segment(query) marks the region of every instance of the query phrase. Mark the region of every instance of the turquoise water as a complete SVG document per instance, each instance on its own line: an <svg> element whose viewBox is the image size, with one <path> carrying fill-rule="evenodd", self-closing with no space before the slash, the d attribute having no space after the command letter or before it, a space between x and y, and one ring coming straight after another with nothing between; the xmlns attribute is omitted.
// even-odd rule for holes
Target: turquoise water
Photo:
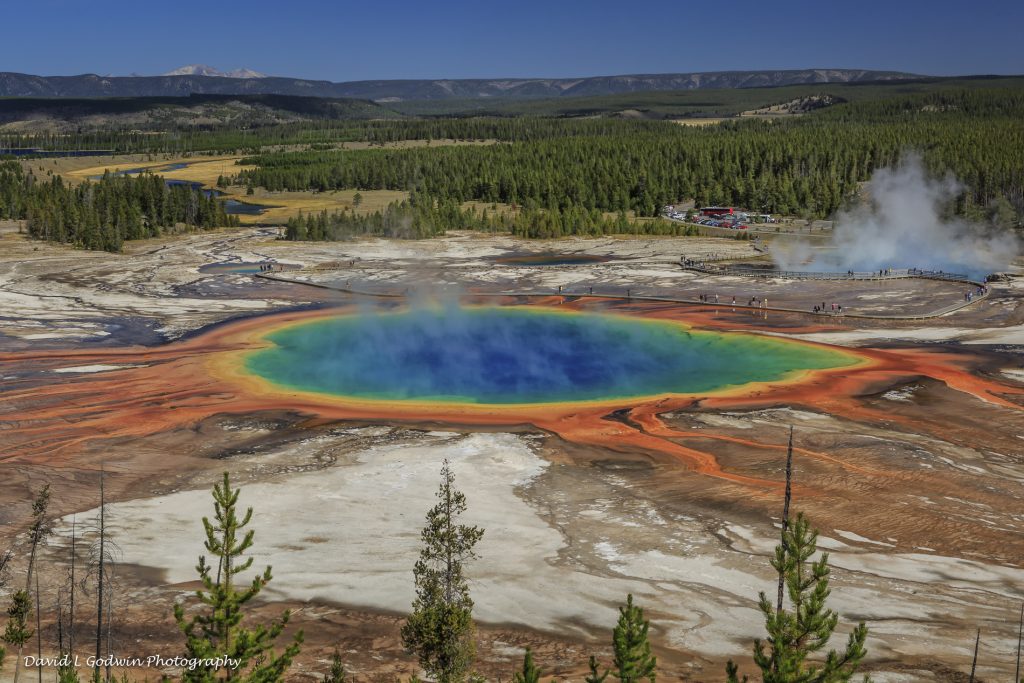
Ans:
<svg viewBox="0 0 1024 683"><path fill-rule="evenodd" d="M487 308L420 310L399 313L340 316L286 327L267 336L274 346L249 354L244 362L247 371L288 388L362 399L450 401L492 404L570 402L679 393L703 393L753 382L784 379L794 371L838 367L854 362L846 354L769 337L690 330L680 325L616 316L552 312L544 309Z"/></svg>

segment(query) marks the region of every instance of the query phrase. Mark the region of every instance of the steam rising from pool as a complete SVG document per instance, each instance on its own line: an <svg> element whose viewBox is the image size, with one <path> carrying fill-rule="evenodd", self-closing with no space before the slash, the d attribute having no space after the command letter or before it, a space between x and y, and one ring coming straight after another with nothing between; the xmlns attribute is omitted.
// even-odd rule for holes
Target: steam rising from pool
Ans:
<svg viewBox="0 0 1024 683"><path fill-rule="evenodd" d="M968 222L962 218L948 215L949 206L964 192L964 187L950 174L940 178L929 176L919 156L910 154L897 167L877 169L866 189L871 201L838 214L830 250L814 253L808 244L798 243L787 248L777 240L772 251L776 264L784 270L839 272L913 268L960 273L980 277L1006 268L1020 252L1021 244L1012 233Z"/></svg>

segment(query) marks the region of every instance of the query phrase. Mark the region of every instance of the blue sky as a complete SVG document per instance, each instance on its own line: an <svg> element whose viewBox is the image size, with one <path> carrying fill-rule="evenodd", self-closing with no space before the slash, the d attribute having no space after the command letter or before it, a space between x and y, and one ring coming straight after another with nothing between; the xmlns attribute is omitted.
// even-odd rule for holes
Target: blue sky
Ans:
<svg viewBox="0 0 1024 683"><path fill-rule="evenodd" d="M889 69L936 75L1024 73L1020 31L1024 23L1024 1L868 0L857 2L745 0L614 0L520 0L516 2L393 0L276 1L114 0L4 0L0 20L0 70L46 75L160 73L188 63L202 63L226 70L243 66L270 74L333 80L607 75L611 74L822 67Z"/></svg>

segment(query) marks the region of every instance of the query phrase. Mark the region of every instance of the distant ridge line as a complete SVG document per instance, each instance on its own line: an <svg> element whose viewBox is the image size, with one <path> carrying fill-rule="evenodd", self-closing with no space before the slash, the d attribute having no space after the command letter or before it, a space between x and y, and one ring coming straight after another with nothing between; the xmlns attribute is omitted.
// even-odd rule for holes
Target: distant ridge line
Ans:
<svg viewBox="0 0 1024 683"><path fill-rule="evenodd" d="M337 82L269 76L235 78L225 75L186 74L153 76L101 76L94 74L67 76L40 76L11 72L0 72L0 97L88 98L105 97L180 97L194 94L253 95L282 95L330 98L355 98L382 101L463 99L528 99L608 95L633 92L719 88L748 88L821 83L851 83L926 79L930 77L903 72L856 69L797 69L791 70L712 71L659 74L632 74L567 78L420 79L369 80ZM198 64L183 69L206 69Z"/></svg>

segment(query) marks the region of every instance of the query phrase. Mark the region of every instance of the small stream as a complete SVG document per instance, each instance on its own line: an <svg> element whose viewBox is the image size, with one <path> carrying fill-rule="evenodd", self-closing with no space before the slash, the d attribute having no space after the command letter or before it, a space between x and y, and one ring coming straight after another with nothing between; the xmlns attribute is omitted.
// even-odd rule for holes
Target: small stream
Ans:
<svg viewBox="0 0 1024 683"><path fill-rule="evenodd" d="M265 205L260 205L244 202L233 198L223 199L225 213L229 215L262 215L267 209L276 207ZM134 175L149 171L155 174L180 170L188 167L191 162L181 162L158 167L138 167L109 172L113 175ZM219 190L204 188L203 184L199 182L179 179L164 179L167 186L188 185L197 190L202 190L207 197L220 197L224 194ZM103 175L90 176L90 180L99 180Z"/></svg>

